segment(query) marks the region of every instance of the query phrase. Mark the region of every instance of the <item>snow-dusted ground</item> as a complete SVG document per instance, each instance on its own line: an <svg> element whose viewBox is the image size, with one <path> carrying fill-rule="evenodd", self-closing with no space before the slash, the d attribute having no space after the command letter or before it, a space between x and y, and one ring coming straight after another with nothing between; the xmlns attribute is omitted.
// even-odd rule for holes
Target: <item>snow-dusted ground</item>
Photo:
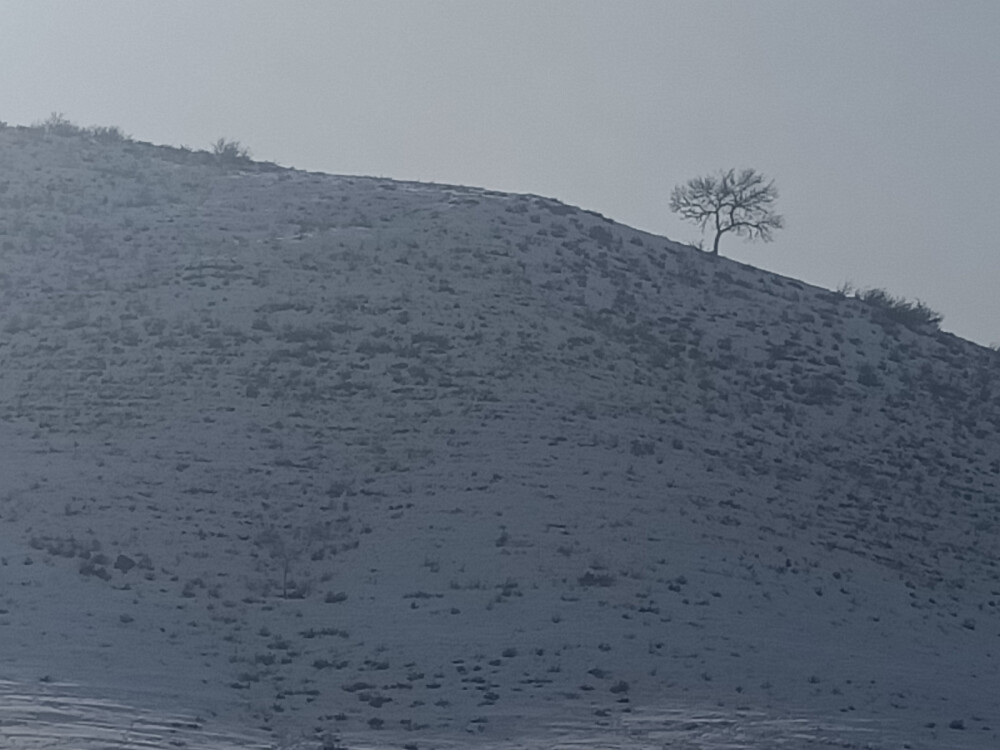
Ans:
<svg viewBox="0 0 1000 750"><path fill-rule="evenodd" d="M226 168L194 153L10 129L0 132L0 581L0 736L10 747L147 747L174 741L193 747L391 747L994 748L998 746L997 543L1000 407L996 353L942 334L906 329L857 301L691 250L547 199L472 189L303 173L266 167Z"/></svg>
<svg viewBox="0 0 1000 750"><path fill-rule="evenodd" d="M5 748L22 750L48 748L74 748L78 750L135 750L139 748L189 747L222 750L268 749L274 746L272 740L257 733L216 730L200 716L190 713L174 713L94 696L93 692L72 684L24 684L5 681L0 683L0 738Z"/></svg>

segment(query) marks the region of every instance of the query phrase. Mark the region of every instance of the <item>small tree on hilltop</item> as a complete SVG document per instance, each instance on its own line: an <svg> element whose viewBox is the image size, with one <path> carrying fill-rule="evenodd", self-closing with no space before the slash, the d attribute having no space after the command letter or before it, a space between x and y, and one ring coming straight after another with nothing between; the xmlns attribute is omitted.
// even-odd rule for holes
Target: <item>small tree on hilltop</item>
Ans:
<svg viewBox="0 0 1000 750"><path fill-rule="evenodd" d="M713 175L693 178L683 185L676 186L671 193L670 209L686 220L693 221L704 231L710 226L715 232L712 254L718 256L720 239L727 231L753 240L758 238L766 242L773 240L773 231L784 226L783 217L773 212L773 205L779 195L772 181L768 181L753 169L743 169L738 173L733 169Z"/></svg>

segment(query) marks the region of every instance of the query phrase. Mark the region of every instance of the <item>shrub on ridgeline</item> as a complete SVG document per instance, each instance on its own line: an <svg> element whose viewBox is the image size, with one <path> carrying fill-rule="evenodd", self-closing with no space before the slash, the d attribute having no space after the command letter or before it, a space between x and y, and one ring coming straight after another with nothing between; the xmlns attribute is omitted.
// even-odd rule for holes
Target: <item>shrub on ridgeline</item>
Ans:
<svg viewBox="0 0 1000 750"><path fill-rule="evenodd" d="M910 301L900 297L896 297L881 289L870 289L861 293L859 297L864 302L879 309L886 317L895 322L913 328L928 327L938 329L943 319L942 315L933 310L920 300Z"/></svg>
<svg viewBox="0 0 1000 750"><path fill-rule="evenodd" d="M132 140L131 136L124 133L119 126L90 126L85 128L77 125L60 112L54 112L44 121L37 121L30 127L42 131L46 134L67 137L83 135L88 136L98 141L108 143L127 142Z"/></svg>
<svg viewBox="0 0 1000 750"><path fill-rule="evenodd" d="M126 134L117 126L91 126L85 130L93 138L98 141L106 143L113 143L131 141L132 137Z"/></svg>
<svg viewBox="0 0 1000 750"><path fill-rule="evenodd" d="M850 283L842 285L837 291L843 296L855 298L874 308L883 319L915 329L927 328L938 330L944 317L919 300L911 301L904 298L895 296L881 288L856 289Z"/></svg>
<svg viewBox="0 0 1000 750"><path fill-rule="evenodd" d="M84 130L72 122L60 112L53 112L48 119L40 123L35 123L34 127L41 128L45 133L60 136L71 136L80 134Z"/></svg>
<svg viewBox="0 0 1000 750"><path fill-rule="evenodd" d="M220 137L212 146L212 153L220 163L227 165L235 165L244 163L248 163L251 159L251 153L249 149L236 140L230 140Z"/></svg>

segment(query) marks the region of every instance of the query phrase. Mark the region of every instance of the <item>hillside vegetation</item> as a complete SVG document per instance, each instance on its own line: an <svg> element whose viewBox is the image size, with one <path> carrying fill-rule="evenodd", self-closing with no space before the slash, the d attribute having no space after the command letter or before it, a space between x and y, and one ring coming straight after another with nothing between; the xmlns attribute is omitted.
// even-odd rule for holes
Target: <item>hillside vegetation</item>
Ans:
<svg viewBox="0 0 1000 750"><path fill-rule="evenodd" d="M498 739L591 730L706 748L737 740L763 747L996 747L998 736L1000 386L998 354L872 304L702 253L550 199L470 188L318 174L79 132L0 129L0 538L3 560L3 668L26 679L50 677L201 709L278 737L428 747L473 735Z"/></svg>

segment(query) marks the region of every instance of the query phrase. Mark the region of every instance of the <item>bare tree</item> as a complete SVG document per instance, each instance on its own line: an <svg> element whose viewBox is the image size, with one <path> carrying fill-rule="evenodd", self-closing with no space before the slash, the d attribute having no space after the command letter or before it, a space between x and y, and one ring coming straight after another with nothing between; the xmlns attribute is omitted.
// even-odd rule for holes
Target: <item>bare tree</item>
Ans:
<svg viewBox="0 0 1000 750"><path fill-rule="evenodd" d="M772 207L779 194L772 181L768 181L753 169L743 169L738 173L733 168L714 175L693 178L683 185L676 186L671 193L670 209L686 220L693 221L704 231L710 226L715 232L712 254L718 256L720 239L727 231L745 237L749 240L760 239L766 242L773 240L773 231L783 227L783 217L773 212Z"/></svg>

